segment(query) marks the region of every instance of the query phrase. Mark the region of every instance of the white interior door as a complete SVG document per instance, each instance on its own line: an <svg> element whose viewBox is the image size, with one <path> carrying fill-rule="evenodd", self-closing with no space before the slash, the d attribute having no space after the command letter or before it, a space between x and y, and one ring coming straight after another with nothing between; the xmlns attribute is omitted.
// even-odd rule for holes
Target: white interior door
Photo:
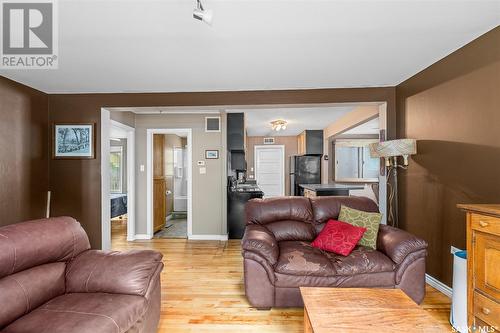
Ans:
<svg viewBox="0 0 500 333"><path fill-rule="evenodd" d="M284 184L285 180L284 169L284 146L272 145L274 146L255 146L255 173L257 184L264 193L264 197L269 198L269 197L284 196Z"/></svg>

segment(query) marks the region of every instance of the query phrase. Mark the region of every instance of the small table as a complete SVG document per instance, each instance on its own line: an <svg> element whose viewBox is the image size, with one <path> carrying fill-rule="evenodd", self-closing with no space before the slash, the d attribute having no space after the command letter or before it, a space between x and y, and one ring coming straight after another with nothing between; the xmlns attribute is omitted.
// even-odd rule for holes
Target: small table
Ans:
<svg viewBox="0 0 500 333"><path fill-rule="evenodd" d="M451 327L437 321L416 304L402 291L398 289L341 288L324 288L300 287L304 303L304 333L329 333L368 332L372 333L379 332L383 333L390 332L410 332L433 333L450 332Z"/></svg>

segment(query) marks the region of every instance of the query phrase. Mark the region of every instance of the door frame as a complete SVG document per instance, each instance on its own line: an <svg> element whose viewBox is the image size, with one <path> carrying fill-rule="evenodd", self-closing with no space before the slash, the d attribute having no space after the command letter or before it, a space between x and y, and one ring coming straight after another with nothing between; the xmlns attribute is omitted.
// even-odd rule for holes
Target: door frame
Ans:
<svg viewBox="0 0 500 333"><path fill-rule="evenodd" d="M146 199L147 205L147 233L144 238L152 239L154 234L153 229L153 204L154 200L153 185L153 134L169 134L182 135L187 134L188 179L187 198L187 238L189 239L192 235L192 173L192 129L176 129L178 128L166 129L162 128L156 129L147 128L147 161L146 165L147 175L147 195Z"/></svg>
<svg viewBox="0 0 500 333"><path fill-rule="evenodd" d="M109 168L110 158L110 134L112 126L117 127L127 133L127 202L127 242L136 239L135 230L135 135L135 128L129 126L119 122L110 119L110 111L103 108L101 111L101 222L101 249L106 250L111 249L111 225L110 178Z"/></svg>
<svg viewBox="0 0 500 333"><path fill-rule="evenodd" d="M282 166L281 171L282 175L281 180L282 181L281 192L280 196L285 196L285 146L283 145L255 145L254 148L254 162L255 178L258 185L258 177L257 179L258 171L257 154L258 150L273 149L279 148L281 150Z"/></svg>

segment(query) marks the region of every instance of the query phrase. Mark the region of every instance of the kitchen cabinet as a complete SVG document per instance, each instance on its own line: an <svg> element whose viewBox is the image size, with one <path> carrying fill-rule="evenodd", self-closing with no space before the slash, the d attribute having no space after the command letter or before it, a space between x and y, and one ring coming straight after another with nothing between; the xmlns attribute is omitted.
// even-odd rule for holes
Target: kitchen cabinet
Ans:
<svg viewBox="0 0 500 333"><path fill-rule="evenodd" d="M228 151L240 151L244 152L246 148L245 122L244 113L227 113L227 139Z"/></svg>
<svg viewBox="0 0 500 333"><path fill-rule="evenodd" d="M323 130L304 130L298 137L298 155L323 155Z"/></svg>

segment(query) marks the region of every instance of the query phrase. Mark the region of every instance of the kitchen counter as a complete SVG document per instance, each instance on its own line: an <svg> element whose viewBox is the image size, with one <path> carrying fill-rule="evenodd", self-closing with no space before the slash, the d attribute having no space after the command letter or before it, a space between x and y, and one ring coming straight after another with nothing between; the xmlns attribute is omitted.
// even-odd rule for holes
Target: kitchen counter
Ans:
<svg viewBox="0 0 500 333"><path fill-rule="evenodd" d="M364 189L364 185L348 184L298 184L303 190L305 197L326 196L348 196L350 190L360 190Z"/></svg>

